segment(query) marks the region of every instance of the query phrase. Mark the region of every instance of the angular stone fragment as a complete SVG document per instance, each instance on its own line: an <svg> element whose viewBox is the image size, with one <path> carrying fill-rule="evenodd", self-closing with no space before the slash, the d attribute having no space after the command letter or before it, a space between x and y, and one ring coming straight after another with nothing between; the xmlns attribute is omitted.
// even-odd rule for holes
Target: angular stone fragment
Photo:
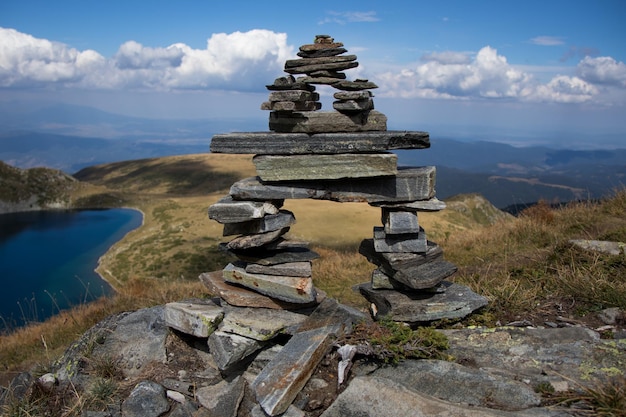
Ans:
<svg viewBox="0 0 626 417"><path fill-rule="evenodd" d="M214 135L211 140L210 150L214 153L291 155L298 154L321 154L376 152L399 149L424 149L430 147L429 134L421 131L370 131L361 132L357 135L342 133L318 133L314 134L300 133L281 133L265 132L231 133Z"/></svg>
<svg viewBox="0 0 626 417"><path fill-rule="evenodd" d="M337 112L323 112L319 111L303 112L283 113L271 112L269 119L269 129L276 132L311 133L350 132L373 131L383 131L387 130L387 117L382 113L372 110L373 111L350 114L345 114Z"/></svg>
<svg viewBox="0 0 626 417"><path fill-rule="evenodd" d="M349 100L333 101L333 108L338 111L346 113L367 111L374 109L374 104L372 99L367 99L363 100Z"/></svg>
<svg viewBox="0 0 626 417"><path fill-rule="evenodd" d="M296 54L303 58L316 58L321 57L334 56L342 54L348 51L346 48L340 47L329 47L329 48L314 50L311 51L301 50Z"/></svg>
<svg viewBox="0 0 626 417"><path fill-rule="evenodd" d="M289 334L293 333L298 326L307 319L306 315L286 310L282 310L259 308L250 308L228 307L223 320L220 326L220 331L231 333L261 341L266 341L271 339L281 333L285 333Z"/></svg>
<svg viewBox="0 0 626 417"><path fill-rule="evenodd" d="M284 63L285 68L294 68L306 66L315 66L325 64L343 63L346 62L356 61L357 57L356 55L344 55L338 56L333 56L323 57L300 59L296 59L288 60Z"/></svg>
<svg viewBox="0 0 626 417"><path fill-rule="evenodd" d="M266 413L272 416L276 416L286 411L297 395L304 386L323 357L331 346L331 334L327 328L323 327L295 334L284 347L264 368L252 384L252 388L260 405Z"/></svg>
<svg viewBox="0 0 626 417"><path fill-rule="evenodd" d="M246 272L253 274L281 275L285 276L304 277L311 277L312 271L312 266L310 261L306 261L302 262L292 262L273 265L263 265L252 263L248 263L245 268Z"/></svg>
<svg viewBox="0 0 626 417"><path fill-rule="evenodd" d="M304 101L300 102L286 101L278 101L274 102L264 102L261 106L261 110L281 111L285 112L302 111L315 111L321 109L321 103L314 101Z"/></svg>
<svg viewBox="0 0 626 417"><path fill-rule="evenodd" d="M217 327L222 320L224 315L224 309L211 302L208 301L201 303L172 302L165 305L164 314L164 318L166 325L184 333L198 337L208 337Z"/></svg>
<svg viewBox="0 0 626 417"><path fill-rule="evenodd" d="M296 303L289 303L269 297L252 290L236 285L226 283L223 277L223 273L221 270L202 274L198 277L211 295L218 296L230 305L243 307L293 310L305 308L318 304L325 298L326 294L320 290L316 290L316 300L308 304Z"/></svg>
<svg viewBox="0 0 626 417"><path fill-rule="evenodd" d="M358 79L354 81L342 81L332 85L334 87L341 90L354 91L370 89L379 88L376 84L367 80L360 80Z"/></svg>
<svg viewBox="0 0 626 417"><path fill-rule="evenodd" d="M333 97L338 100L364 100L369 99L374 95L370 91L364 90L357 91L340 91L333 94Z"/></svg>
<svg viewBox="0 0 626 417"><path fill-rule="evenodd" d="M266 198L295 199L304 199L308 198L344 202L364 202L373 203L381 201L407 201L424 200L432 198L435 192L435 167L422 167L406 169L399 168L397 176L366 179L356 179L340 181L295 181L284 184L261 183L258 178L253 177L236 182L231 186L230 193L234 198L243 199L262 200Z"/></svg>
<svg viewBox="0 0 626 417"><path fill-rule="evenodd" d="M382 267L386 271L407 270L441 258L443 254L443 249L433 242L428 241L428 250L424 253L378 253L375 251L373 239L364 239L361 243L359 249L359 253L366 257L369 262Z"/></svg>
<svg viewBox="0 0 626 417"><path fill-rule="evenodd" d="M370 283L359 285L359 291L368 301L375 304L378 312L376 318L383 317L389 315L392 320L410 323L426 323L443 319L462 319L488 303L487 299L475 293L465 286L453 283L446 283L447 287L445 292L433 294L418 292L409 292L405 293L392 290L373 290Z"/></svg>
<svg viewBox="0 0 626 417"><path fill-rule="evenodd" d="M226 248L233 250L243 250L260 247L273 242L289 231L289 226L281 229L263 233L242 236L234 239L227 243Z"/></svg>
<svg viewBox="0 0 626 417"><path fill-rule="evenodd" d="M268 214L277 214L279 210L276 204L269 202L249 201L233 200L231 196L226 196L208 208L208 214L209 218L215 220L220 223L237 223L251 220L261 218Z"/></svg>
<svg viewBox="0 0 626 417"><path fill-rule="evenodd" d="M224 269L223 274L225 281L247 287L268 296L287 302L304 304L313 302L316 298L316 294L311 278L277 276L246 273L244 269L229 263Z"/></svg>
<svg viewBox="0 0 626 417"><path fill-rule="evenodd" d="M280 210L277 214L267 215L261 218L239 223L228 223L224 224L223 232L223 236L256 234L269 232L279 230L290 226L296 222L295 217L293 213L287 210Z"/></svg>
<svg viewBox="0 0 626 417"><path fill-rule="evenodd" d="M358 67L358 62L354 61L340 61L334 62L309 65L303 65L286 68L285 66L284 71L289 74L307 74L315 71L322 70L327 70L340 71L344 70ZM325 59L323 58L315 58L318 59Z"/></svg>
<svg viewBox="0 0 626 417"><path fill-rule="evenodd" d="M394 210L387 208L382 208L381 213L381 218L384 228L384 232L388 235L414 233L418 233L422 230L419 225L417 213L416 211Z"/></svg>
<svg viewBox="0 0 626 417"><path fill-rule="evenodd" d="M319 258L319 254L309 249L308 244L300 242L283 241L279 240L263 247L250 250L238 251L227 250L225 244L220 244L220 248L235 256L243 261L253 263L264 265L272 265L291 262L309 261Z"/></svg>
<svg viewBox="0 0 626 417"><path fill-rule="evenodd" d="M196 398L201 405L208 410L208 415L212 417L236 417L239 406L243 398L245 392L246 382L244 378L238 376L231 381L224 380L215 385L200 387L196 392Z"/></svg>
<svg viewBox="0 0 626 417"><path fill-rule="evenodd" d="M162 415L169 410L169 404L166 398L165 389L157 383L152 381L145 380L138 383L133 389L128 397L122 402L121 407L122 415L126 417L157 417Z"/></svg>
<svg viewBox="0 0 626 417"><path fill-rule="evenodd" d="M400 270L390 271L383 266L383 270L395 280L413 289L427 289L435 286L456 272L458 268L453 263L440 259L439 259L417 266Z"/></svg>
<svg viewBox="0 0 626 417"><path fill-rule="evenodd" d="M283 77L276 78L272 85L267 85L266 88L271 91L299 90L315 91L315 87L303 82L299 82L291 75Z"/></svg>
<svg viewBox="0 0 626 417"><path fill-rule="evenodd" d="M298 50L306 52L312 51L316 51L336 48L340 48L344 46L343 43L339 42L333 42L329 43L323 43L305 44L300 46Z"/></svg>
<svg viewBox="0 0 626 417"><path fill-rule="evenodd" d="M231 333L227 333L219 330L209 335L208 342L209 349L220 371L225 371L264 347L266 343L254 339Z"/></svg>
<svg viewBox="0 0 626 417"><path fill-rule="evenodd" d="M417 291L395 280L384 273L380 267L372 271L371 285L373 289L383 289L394 290L402 292L410 292ZM417 290L420 292L425 293L438 293L445 292L446 288L444 282L441 282L434 287Z"/></svg>
<svg viewBox="0 0 626 417"><path fill-rule="evenodd" d="M306 90L284 90L282 91L274 91L269 94L269 101L273 102L284 101L316 101L320 98L318 93L311 92Z"/></svg>
<svg viewBox="0 0 626 417"><path fill-rule="evenodd" d="M387 253L391 252L396 253L425 253L428 249L427 240L424 230L421 228L419 233L409 234L397 234L387 235L385 232L383 227L374 227L374 248L377 253Z"/></svg>
<svg viewBox="0 0 626 417"><path fill-rule="evenodd" d="M437 199L438 198L434 197L433 198L426 200L406 202L373 202L369 204L373 206L391 209L406 210L427 211L425 212L434 211L438 211L442 210L446 208L446 203Z"/></svg>
<svg viewBox="0 0 626 417"><path fill-rule="evenodd" d="M259 176L263 181L279 181L325 179L358 178L369 177L392 176L397 174L397 155L390 153L377 153L375 154L346 154L324 155L257 155L252 159Z"/></svg>

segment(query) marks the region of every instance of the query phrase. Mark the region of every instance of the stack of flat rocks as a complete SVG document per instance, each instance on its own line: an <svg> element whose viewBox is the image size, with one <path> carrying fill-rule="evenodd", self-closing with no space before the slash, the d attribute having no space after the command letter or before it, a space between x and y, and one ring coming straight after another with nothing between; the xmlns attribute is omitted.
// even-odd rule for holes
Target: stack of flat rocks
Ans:
<svg viewBox="0 0 626 417"><path fill-rule="evenodd" d="M354 68L358 66L356 55L344 55L347 51L340 42L336 42L329 35L317 35L313 44L302 45L298 53L299 59L287 60L283 70L290 75L277 78L272 85L266 86L270 91L269 100L261 105L261 109L270 111L269 129L276 132L291 132L314 133L325 132L386 130L386 118L382 113L374 111L373 95L370 90L376 88L376 84L363 79L347 80L343 70ZM315 84L329 85L339 91L335 93L333 107L337 112L320 115L319 94L315 92ZM297 79L293 75L300 75Z"/></svg>
<svg viewBox="0 0 626 417"><path fill-rule="evenodd" d="M430 146L429 133L417 131L387 131L386 116L374 110L373 97L369 90L377 86L367 80L347 81L343 70L357 67L356 56L346 54L342 44L325 35L318 35L314 44L300 46L299 59L286 61L285 70L289 75L278 78L270 87L270 100L261 106L270 111L270 132L255 132L220 134L212 138L211 151L217 153L252 154L257 176L239 181L232 185L228 195L209 208L209 217L224 224L224 236L237 236L222 247L239 258L218 274L211 274L212 282L207 285L212 293L220 295L224 289L242 287L266 297L275 309L315 305L325 296L313 287L310 262L318 256L303 242L292 242L285 236L295 219L294 214L281 208L285 199L318 199L342 202L366 202L381 209L381 225L373 228L373 238L362 241L360 253L377 266L369 282L359 286L360 293L371 302L374 317L390 316L393 320L414 323L425 323L443 319L458 319L485 305L487 301L464 286L445 281L456 271L456 266L443 259L443 250L428 239L418 220L418 212L442 210L446 205L435 197L435 166L398 168L396 155L390 151L401 149L424 149ZM321 111L314 84L326 84L339 89L333 111ZM304 74L295 79L293 74Z"/></svg>

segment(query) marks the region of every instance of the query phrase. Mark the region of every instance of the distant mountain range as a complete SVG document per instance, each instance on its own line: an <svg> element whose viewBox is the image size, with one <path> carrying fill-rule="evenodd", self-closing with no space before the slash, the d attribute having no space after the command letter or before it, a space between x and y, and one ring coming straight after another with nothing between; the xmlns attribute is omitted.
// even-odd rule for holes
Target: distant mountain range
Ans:
<svg viewBox="0 0 626 417"><path fill-rule="evenodd" d="M264 131L268 129L264 121L231 119L181 120L153 120L122 116L83 107L63 105L26 111L8 109L0 105L0 160L20 168L42 166L59 169L71 174L87 166L119 161L208 152L213 134L237 131ZM580 199L596 199L610 194L613 190L626 186L626 149L608 150L569 150L535 146L521 148L494 142L431 138L431 148L417 151L397 151L400 165L411 166L433 165L437 167L437 195L441 200L458 194L479 193L499 208L530 203L543 199L552 202L563 202Z"/></svg>

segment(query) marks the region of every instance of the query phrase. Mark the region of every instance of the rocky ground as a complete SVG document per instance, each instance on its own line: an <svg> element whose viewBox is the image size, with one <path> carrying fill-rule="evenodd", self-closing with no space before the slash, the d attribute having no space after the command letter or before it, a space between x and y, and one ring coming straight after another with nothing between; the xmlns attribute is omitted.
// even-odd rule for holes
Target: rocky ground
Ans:
<svg viewBox="0 0 626 417"><path fill-rule="evenodd" d="M450 360L405 360L395 365L386 365L367 356L357 354L343 384L338 384L338 362L337 345L342 343L342 336L332 338L303 386L292 388L286 399L290 404L284 416L555 416L590 415L591 403L585 400L585 387L594 387L615 377L622 377L626 364L626 340L620 311L608 311L596 317L612 326L613 332L603 334L579 323L558 322L555 326L531 326L524 322L493 328L460 328L440 331L448 338L449 348L445 353ZM17 401L47 404L42 415L73 415L63 413L76 398L80 398L79 415L92 417L129 416L265 416L274 399L259 399L259 378L293 347L290 341L311 329L294 328L276 336L258 352L220 371L218 364L223 360L210 351L206 338L183 333L168 326L166 318L167 305L112 316L87 332L57 362L51 373L41 377L28 373L21 374L1 397L6 411ZM324 315L343 322L361 320L357 312L330 301L324 303ZM268 383L278 384L273 390L280 391L282 382L268 379ZM559 405L558 398L572 400Z"/></svg>

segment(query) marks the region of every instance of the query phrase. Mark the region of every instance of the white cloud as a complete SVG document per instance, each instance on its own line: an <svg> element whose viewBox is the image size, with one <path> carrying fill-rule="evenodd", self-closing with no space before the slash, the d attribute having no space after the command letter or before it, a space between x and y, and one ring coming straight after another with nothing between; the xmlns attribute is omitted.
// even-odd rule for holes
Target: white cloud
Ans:
<svg viewBox="0 0 626 417"><path fill-rule="evenodd" d="M591 80L591 74L613 80L624 74L624 67L614 63L593 61L594 65L581 63L582 68L586 69L588 78L556 75L543 85L532 74L510 65L505 57L501 55L493 48L485 46L473 57L456 52L433 53L422 57L423 62L414 67L392 72L383 73L376 76L381 88L379 95L389 97L454 99L458 100L481 99L511 99L530 102L544 102L577 103L594 100L600 91ZM599 67L605 69L605 73L598 71ZM591 68L597 70L592 73Z"/></svg>
<svg viewBox="0 0 626 417"><path fill-rule="evenodd" d="M601 57L593 58L588 56L579 62L577 69L577 74L583 79L591 83L613 86L626 87L626 64L617 61L611 57Z"/></svg>
<svg viewBox="0 0 626 417"><path fill-rule="evenodd" d="M44 84L52 85L59 84L88 88L154 89L158 90L177 89L223 89L244 90L261 86L272 82L277 76L282 75L284 60L293 57L293 47L287 45L287 34L258 29L245 32L223 33L213 34L207 41L207 49L194 49L182 43L174 44L164 48L151 48L134 41L125 42L111 59L106 59L93 50L79 51L66 45L32 37L14 30L0 28L0 87L25 87Z"/></svg>
<svg viewBox="0 0 626 417"><path fill-rule="evenodd" d="M368 11L364 12L356 11L339 12L335 11L330 11L326 13L329 15L319 22L319 24L335 23L339 24L343 24L357 22L376 22L380 20L377 16L375 11Z"/></svg>
<svg viewBox="0 0 626 417"><path fill-rule="evenodd" d="M565 44L563 38L559 37L551 36L538 36L536 37L531 39L530 42L536 45L547 46L557 46Z"/></svg>

